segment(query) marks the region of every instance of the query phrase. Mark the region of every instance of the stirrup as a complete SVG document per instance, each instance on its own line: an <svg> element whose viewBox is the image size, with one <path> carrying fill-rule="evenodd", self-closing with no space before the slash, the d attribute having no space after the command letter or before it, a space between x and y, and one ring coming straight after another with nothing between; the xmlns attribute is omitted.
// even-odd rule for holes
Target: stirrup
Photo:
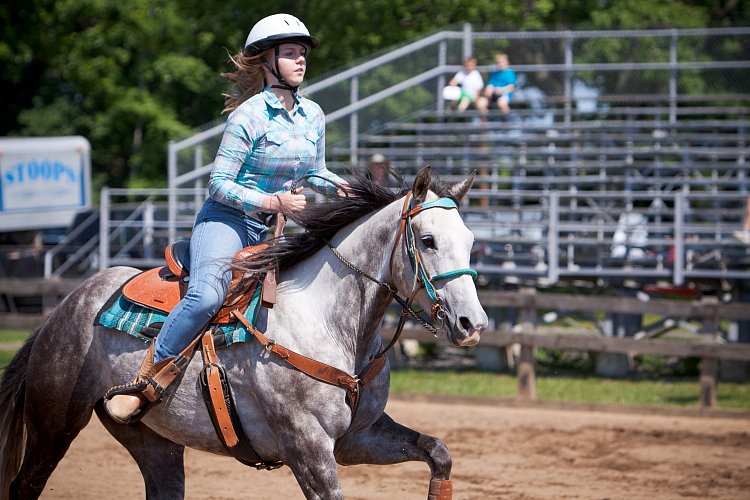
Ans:
<svg viewBox="0 0 750 500"><path fill-rule="evenodd" d="M199 334L178 356L166 358L153 364L154 348L154 343L152 342L142 363L135 381L109 389L105 395L103 403L106 412L116 422L126 424L138 422L152 406L161 403L163 395L169 386L182 372L190 362L195 352L195 348L201 337ZM115 395L133 395L139 398L141 402L135 412L126 420L113 416L108 407L108 403Z"/></svg>
<svg viewBox="0 0 750 500"><path fill-rule="evenodd" d="M104 397L104 408L108 415L116 422L122 424L132 424L140 421L151 408L161 402L163 398L159 397L156 401L151 401L143 394L144 390L153 382L152 378L147 380L142 380L119 386L114 387L108 390ZM140 401L140 405L132 415L125 420L119 418L112 414L109 409L108 403L113 397L118 395L132 395L137 397Z"/></svg>

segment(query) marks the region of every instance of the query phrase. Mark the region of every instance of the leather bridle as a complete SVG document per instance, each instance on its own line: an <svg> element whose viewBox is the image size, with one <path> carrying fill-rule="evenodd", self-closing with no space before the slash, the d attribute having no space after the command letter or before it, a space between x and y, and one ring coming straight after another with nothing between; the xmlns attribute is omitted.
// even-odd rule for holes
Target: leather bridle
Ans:
<svg viewBox="0 0 750 500"><path fill-rule="evenodd" d="M399 226L389 258L389 280L384 282L370 275L353 264L328 242L327 244L337 258L351 269L389 291L392 297L402 308L398 326L392 339L374 358L382 356L395 344L402 332L407 317L412 317L435 336L440 329L435 327L423 319L411 306L414 299L423 288L428 295L432 303L430 314L432 322L440 320L441 326L446 314L444 307L445 302L435 287L434 282L449 279L463 275L469 275L476 279L478 272L469 268L463 268L431 276L425 267L415 240L412 219L422 212L431 208L452 209L458 209L458 205L453 199L445 197L430 201L421 203L411 209L412 191L405 195ZM414 282L411 293L406 299L400 296L392 278L393 261L401 240L405 246L414 275Z"/></svg>

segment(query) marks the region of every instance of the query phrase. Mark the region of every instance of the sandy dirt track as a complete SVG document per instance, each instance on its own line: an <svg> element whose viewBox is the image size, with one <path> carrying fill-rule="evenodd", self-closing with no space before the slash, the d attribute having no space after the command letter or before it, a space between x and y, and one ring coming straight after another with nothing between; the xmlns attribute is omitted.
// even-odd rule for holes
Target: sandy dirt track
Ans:
<svg viewBox="0 0 750 500"><path fill-rule="evenodd" d="M387 412L401 423L444 439L453 456L454 499L539 499L562 498L599 499L676 499L681 498L750 499L750 419L640 414L531 407L514 407L441 402L390 400ZM77 439L49 481L42 499L144 499L143 482L135 463L95 418ZM270 472L252 470L230 459L186 449L186 499L301 499L302 495L288 467ZM426 499L429 473L425 463L409 463L390 466L362 466L340 467L343 488L348 499Z"/></svg>

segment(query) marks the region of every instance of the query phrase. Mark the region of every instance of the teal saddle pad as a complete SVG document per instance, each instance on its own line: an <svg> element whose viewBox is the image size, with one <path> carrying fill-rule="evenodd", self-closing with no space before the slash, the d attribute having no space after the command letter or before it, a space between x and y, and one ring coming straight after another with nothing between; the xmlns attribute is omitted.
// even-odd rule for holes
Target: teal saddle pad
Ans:
<svg viewBox="0 0 750 500"><path fill-rule="evenodd" d="M97 316L95 323L104 327L118 330L145 341L151 341L167 317L167 313L137 304L127 299L120 291L113 296L102 309ZM221 345L228 346L237 342L244 342L255 338L240 321L232 323L217 325L218 329L216 333L222 332L225 342L217 342L217 348ZM260 307L260 301L262 290L262 284L258 285L252 296L244 315L251 325L255 325Z"/></svg>

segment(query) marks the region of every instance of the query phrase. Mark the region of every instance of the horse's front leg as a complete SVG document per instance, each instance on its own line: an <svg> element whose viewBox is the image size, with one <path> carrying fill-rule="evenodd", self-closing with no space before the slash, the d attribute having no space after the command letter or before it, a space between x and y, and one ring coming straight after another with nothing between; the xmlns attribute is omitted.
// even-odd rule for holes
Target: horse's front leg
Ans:
<svg viewBox="0 0 750 500"><path fill-rule="evenodd" d="M452 465L450 454L445 444L437 438L410 429L396 422L384 412L379 419L371 426L358 432L346 435L337 441L334 452L337 462L343 465L370 464L384 465L412 461L425 461L430 468L431 477L428 500L449 500L452 496L452 486L449 478Z"/></svg>
<svg viewBox="0 0 750 500"><path fill-rule="evenodd" d="M295 427L296 431L280 433L277 437L279 442L281 457L285 464L290 467L303 493L307 499L343 499L344 495L340 484L334 452L334 441L312 418L305 425Z"/></svg>

